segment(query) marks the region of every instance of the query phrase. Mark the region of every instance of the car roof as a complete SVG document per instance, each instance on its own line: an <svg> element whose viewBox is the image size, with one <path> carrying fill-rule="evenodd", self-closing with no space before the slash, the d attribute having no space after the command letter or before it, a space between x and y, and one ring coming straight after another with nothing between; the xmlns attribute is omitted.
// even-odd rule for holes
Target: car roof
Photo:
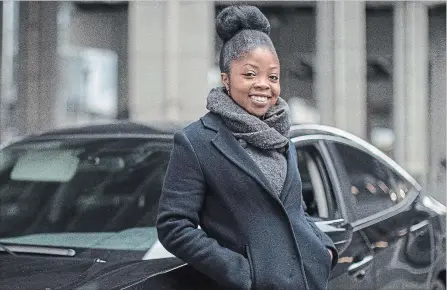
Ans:
<svg viewBox="0 0 447 290"><path fill-rule="evenodd" d="M158 136L165 137L171 137L175 132L183 127L183 123L163 122L154 122L147 124L140 123L129 121L114 121L116 122L98 123L94 123L86 125L79 125L56 129L37 134L28 135L13 141L24 142L30 142L49 139L69 137L101 137L130 137L134 136L143 137L154 137Z"/></svg>
<svg viewBox="0 0 447 290"><path fill-rule="evenodd" d="M118 121L102 124L90 124L82 126L76 126L58 129L47 132L39 135L44 136L67 135L71 134L76 135L83 134L81 135L90 134L96 135L105 134L149 134L147 135L156 134L173 134L176 130L180 129L180 126L174 123L162 122L147 124L138 123L129 121Z"/></svg>
<svg viewBox="0 0 447 290"><path fill-rule="evenodd" d="M172 137L175 132L188 125L188 122L157 122L141 123L123 120L125 121L117 121L102 123L92 123L85 125L79 125L66 127L43 132L38 134L28 135L13 141L24 142L30 142L40 140L50 139L62 137L124 137L154 137L159 136L168 137ZM296 124L291 127L290 133L290 137L296 137L310 135L327 135L336 136L351 140L359 138L349 133L334 127L316 124Z"/></svg>

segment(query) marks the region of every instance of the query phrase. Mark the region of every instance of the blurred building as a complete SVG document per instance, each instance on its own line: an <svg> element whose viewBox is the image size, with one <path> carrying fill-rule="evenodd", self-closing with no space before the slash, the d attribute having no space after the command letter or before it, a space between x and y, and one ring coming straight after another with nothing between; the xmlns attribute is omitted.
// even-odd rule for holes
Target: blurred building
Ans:
<svg viewBox="0 0 447 290"><path fill-rule="evenodd" d="M67 125L127 118L143 122L158 120L193 120L205 113L205 99L210 88L220 83L217 59L221 44L215 35L214 17L228 2L169 0L165 1L25 2L2 2L1 104L0 140ZM271 36L281 59L282 97L289 101L294 109L294 120L302 122L318 122L339 127L367 139L390 155L405 167L433 192L445 192L445 168L440 164L446 153L446 7L443 1L401 1L397 2L349 1L289 2L274 1L256 3L268 17L272 26Z"/></svg>

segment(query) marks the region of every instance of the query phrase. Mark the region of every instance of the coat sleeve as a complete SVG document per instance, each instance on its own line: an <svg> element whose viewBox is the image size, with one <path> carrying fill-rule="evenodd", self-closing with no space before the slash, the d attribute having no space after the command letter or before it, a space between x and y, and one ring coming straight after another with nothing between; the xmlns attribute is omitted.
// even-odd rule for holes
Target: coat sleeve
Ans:
<svg viewBox="0 0 447 290"><path fill-rule="evenodd" d="M180 131L174 135L174 146L166 174L159 206L157 225L158 237L161 243L168 251L206 275L220 283L233 289L249 289L251 285L251 280L249 264L246 258L242 255L219 245L216 240L209 237L202 229L198 228L199 222L199 215L206 190L204 176L193 147L184 132Z"/></svg>

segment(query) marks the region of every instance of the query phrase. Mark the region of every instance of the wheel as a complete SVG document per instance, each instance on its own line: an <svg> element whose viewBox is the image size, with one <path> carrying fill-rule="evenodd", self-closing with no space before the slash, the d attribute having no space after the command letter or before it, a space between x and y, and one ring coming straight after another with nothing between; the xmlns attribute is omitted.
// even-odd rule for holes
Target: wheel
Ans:
<svg viewBox="0 0 447 290"><path fill-rule="evenodd" d="M446 285L442 280L438 279L434 280L431 286L431 290L446 290Z"/></svg>

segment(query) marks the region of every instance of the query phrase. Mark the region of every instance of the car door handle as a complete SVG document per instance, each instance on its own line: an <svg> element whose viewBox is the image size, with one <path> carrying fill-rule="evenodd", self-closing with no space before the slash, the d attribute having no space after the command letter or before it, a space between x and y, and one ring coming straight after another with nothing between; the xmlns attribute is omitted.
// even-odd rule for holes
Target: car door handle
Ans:
<svg viewBox="0 0 447 290"><path fill-rule="evenodd" d="M367 255L369 256L366 256L361 260L359 262L353 263L348 267L348 274L355 277L359 278L363 278L363 277L366 273L366 269L371 263L373 259L373 256L371 255Z"/></svg>
<svg viewBox="0 0 447 290"><path fill-rule="evenodd" d="M429 225L429 222L426 220L424 220L420 222L411 226L410 228L410 232L414 232L419 230Z"/></svg>
<svg viewBox="0 0 447 290"><path fill-rule="evenodd" d="M344 223L344 219L335 219L335 220L319 221L317 221L318 223L328 225L338 225Z"/></svg>
<svg viewBox="0 0 447 290"><path fill-rule="evenodd" d="M429 227L430 223L426 220L411 226L410 229L410 233L412 233L418 237L425 236L429 231Z"/></svg>

